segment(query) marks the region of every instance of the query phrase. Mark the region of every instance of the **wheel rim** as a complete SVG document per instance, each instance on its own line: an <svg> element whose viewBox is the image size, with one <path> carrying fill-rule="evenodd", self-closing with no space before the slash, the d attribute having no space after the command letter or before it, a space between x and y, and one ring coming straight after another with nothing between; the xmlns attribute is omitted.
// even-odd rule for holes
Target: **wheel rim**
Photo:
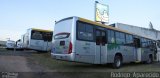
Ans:
<svg viewBox="0 0 160 78"><path fill-rule="evenodd" d="M120 59L117 59L116 65L118 68L121 64L121 63Z"/></svg>

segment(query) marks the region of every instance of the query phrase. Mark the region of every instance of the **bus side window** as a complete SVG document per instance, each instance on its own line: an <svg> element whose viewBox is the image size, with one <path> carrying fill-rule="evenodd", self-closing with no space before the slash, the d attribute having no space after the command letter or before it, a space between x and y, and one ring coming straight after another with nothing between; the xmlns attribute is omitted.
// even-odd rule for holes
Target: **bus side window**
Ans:
<svg viewBox="0 0 160 78"><path fill-rule="evenodd" d="M111 43L115 43L115 32L112 30L106 30L109 32L107 33L108 35L107 34L108 38L107 40L109 41L106 42Z"/></svg>
<svg viewBox="0 0 160 78"><path fill-rule="evenodd" d="M133 36L128 34L126 34L126 45L131 46L133 46Z"/></svg>
<svg viewBox="0 0 160 78"><path fill-rule="evenodd" d="M118 32L118 30L115 34L116 40L117 45L118 44L122 44L122 45L126 43L125 40L125 34L121 32Z"/></svg>
<svg viewBox="0 0 160 78"><path fill-rule="evenodd" d="M93 36L94 38L93 33L93 25L87 24L88 23L78 22L78 37L76 37L80 40L87 41L93 41Z"/></svg>

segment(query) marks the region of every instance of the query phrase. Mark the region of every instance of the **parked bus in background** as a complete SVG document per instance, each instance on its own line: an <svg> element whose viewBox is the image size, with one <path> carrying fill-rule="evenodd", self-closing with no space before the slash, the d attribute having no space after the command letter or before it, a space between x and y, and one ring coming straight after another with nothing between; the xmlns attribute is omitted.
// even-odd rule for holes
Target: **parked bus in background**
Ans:
<svg viewBox="0 0 160 78"><path fill-rule="evenodd" d="M7 40L6 45L6 49L9 50L14 50L14 49L16 46L15 41L11 40Z"/></svg>
<svg viewBox="0 0 160 78"><path fill-rule="evenodd" d="M30 49L35 50L41 52L41 51L44 52L42 51L46 52L51 50L52 39L53 31L49 30L39 29L33 28L29 28L31 29L28 29L26 33L23 35L22 36L23 47L26 49Z"/></svg>
<svg viewBox="0 0 160 78"><path fill-rule="evenodd" d="M56 22L54 30L53 41L53 45L51 53L52 57L56 59L70 61L86 63L95 64L103 64L112 63L113 67L115 68L119 68L121 67L123 63L137 62L141 62L152 63L154 59L154 54L156 51L155 49L156 45L155 44L155 40L154 40L144 37L131 33L127 31L121 30L120 29L105 25L88 20L83 18L77 17L69 17Z"/></svg>

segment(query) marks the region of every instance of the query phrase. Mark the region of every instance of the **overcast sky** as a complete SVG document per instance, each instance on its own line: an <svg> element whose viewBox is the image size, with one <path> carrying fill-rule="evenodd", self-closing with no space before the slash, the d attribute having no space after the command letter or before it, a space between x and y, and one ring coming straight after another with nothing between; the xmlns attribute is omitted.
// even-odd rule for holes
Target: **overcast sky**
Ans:
<svg viewBox="0 0 160 78"><path fill-rule="evenodd" d="M6 40L7 38L11 38L12 40L16 40L20 38L22 34L24 34L28 28L39 28L53 30L55 20L60 20L60 19L72 16L77 16L85 18L92 20L94 20L94 4L95 0L0 0L0 40ZM149 22L151 21L155 29L156 29L160 30L160 4L160 0L96 0L104 4L109 5L109 22L110 24L118 22L142 27L148 28Z"/></svg>

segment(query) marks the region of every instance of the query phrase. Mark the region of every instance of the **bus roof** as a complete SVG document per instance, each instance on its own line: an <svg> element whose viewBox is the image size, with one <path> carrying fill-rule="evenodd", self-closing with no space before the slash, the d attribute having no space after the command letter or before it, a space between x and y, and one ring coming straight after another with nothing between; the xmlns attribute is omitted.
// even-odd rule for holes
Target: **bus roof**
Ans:
<svg viewBox="0 0 160 78"><path fill-rule="evenodd" d="M44 32L54 32L52 30L48 30L35 28L30 28L33 30Z"/></svg>
<svg viewBox="0 0 160 78"><path fill-rule="evenodd" d="M128 34L131 34L136 36L139 36L139 37L144 37L144 38L151 39L152 39L144 36L140 36L141 35L135 34L135 33L132 33L125 30L119 29L118 28L112 27L111 26L105 25L104 24L101 24L94 21L92 21L84 18L78 17L77 16L72 16L72 17L64 18L64 19L62 19L56 22L56 23L58 23L65 20L64 20L73 19L73 18L78 18L79 21L86 22L86 23L93 24L93 25L96 25L102 27L118 31L120 32L128 33ZM152 40L153 40L153 39Z"/></svg>
<svg viewBox="0 0 160 78"><path fill-rule="evenodd" d="M95 22L87 19L81 18L79 16L79 19L80 21L92 24L102 27L110 29L115 30L122 32L123 32L130 34L134 34L127 31L123 30L113 27L106 25Z"/></svg>
<svg viewBox="0 0 160 78"><path fill-rule="evenodd" d="M77 19L83 22L90 23L88 24L93 24L98 26L107 28L119 31L124 32L130 34L134 34L127 31L118 29L118 28L113 27L102 24L96 22L83 18L75 16L72 17L70 17L62 19L56 22L57 23L58 23L65 20L71 19L75 17L75 18L79 18Z"/></svg>

